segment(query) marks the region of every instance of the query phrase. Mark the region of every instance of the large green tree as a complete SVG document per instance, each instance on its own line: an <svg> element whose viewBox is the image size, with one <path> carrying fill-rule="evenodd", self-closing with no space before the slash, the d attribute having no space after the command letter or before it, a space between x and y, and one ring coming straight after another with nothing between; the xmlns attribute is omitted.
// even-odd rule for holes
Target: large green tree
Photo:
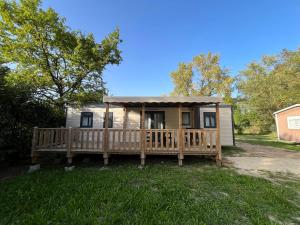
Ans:
<svg viewBox="0 0 300 225"><path fill-rule="evenodd" d="M296 51L283 50L279 55L273 56L264 56L260 62L253 62L248 65L246 69L240 72L237 86L240 94L240 98L247 102L248 106L248 111L250 111L252 115L251 125L257 127L258 131L263 132L269 131L273 123L274 125L273 112L296 103L300 103L300 49Z"/></svg>
<svg viewBox="0 0 300 225"><path fill-rule="evenodd" d="M201 54L193 58L193 61L190 63L180 63L177 70L171 73L172 81L174 85L174 91L170 94L174 95L191 96L189 95L198 96L221 96L224 98L224 102L231 104L232 102L231 94L232 92L232 85L234 80L229 74L228 69L221 67L220 62L220 56L216 54L209 52L207 55Z"/></svg>
<svg viewBox="0 0 300 225"><path fill-rule="evenodd" d="M121 53L119 49L120 38L118 29L110 34L100 42L96 42L92 34L85 35L78 31L73 31L65 25L65 19L60 17L53 9L42 10L40 0L26 0L14 1L0 0L0 60L11 66L11 71L7 79L7 83L13 86L25 85L30 84L34 91L36 97L50 102L62 107L67 103L70 104L85 101L100 101L101 97L106 91L103 80L102 74L106 66L110 64L119 64L121 60Z"/></svg>

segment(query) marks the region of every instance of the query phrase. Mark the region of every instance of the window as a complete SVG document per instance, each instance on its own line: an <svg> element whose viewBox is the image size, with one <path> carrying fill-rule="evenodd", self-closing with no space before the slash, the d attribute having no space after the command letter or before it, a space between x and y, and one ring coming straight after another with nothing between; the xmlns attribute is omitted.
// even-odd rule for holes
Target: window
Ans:
<svg viewBox="0 0 300 225"><path fill-rule="evenodd" d="M185 126L190 126L191 124L190 112L182 112L182 125Z"/></svg>
<svg viewBox="0 0 300 225"><path fill-rule="evenodd" d="M113 112L109 112L108 124L108 128L113 128ZM103 119L104 117L103 124L103 128L105 128L106 113L105 111L104 114Z"/></svg>
<svg viewBox="0 0 300 225"><path fill-rule="evenodd" d="M287 119L288 125L288 129L300 129L300 116L288 116Z"/></svg>
<svg viewBox="0 0 300 225"><path fill-rule="evenodd" d="M214 112L206 112L202 113L204 114L204 128L216 128L216 113Z"/></svg>
<svg viewBox="0 0 300 225"><path fill-rule="evenodd" d="M80 127L83 128L92 128L93 126L93 113L91 112L82 112L81 114Z"/></svg>

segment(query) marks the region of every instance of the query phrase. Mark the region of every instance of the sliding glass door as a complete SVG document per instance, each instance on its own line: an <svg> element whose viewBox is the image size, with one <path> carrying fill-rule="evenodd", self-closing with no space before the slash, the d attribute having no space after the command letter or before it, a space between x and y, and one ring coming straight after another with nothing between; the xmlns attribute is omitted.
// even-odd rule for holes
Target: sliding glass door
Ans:
<svg viewBox="0 0 300 225"><path fill-rule="evenodd" d="M145 128L148 129L164 129L165 127L165 113L162 111L146 111L145 114Z"/></svg>

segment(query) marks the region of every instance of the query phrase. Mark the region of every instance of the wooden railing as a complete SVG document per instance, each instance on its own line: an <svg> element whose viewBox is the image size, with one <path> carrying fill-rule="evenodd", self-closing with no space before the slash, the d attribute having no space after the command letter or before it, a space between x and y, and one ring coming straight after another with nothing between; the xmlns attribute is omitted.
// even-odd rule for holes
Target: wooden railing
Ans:
<svg viewBox="0 0 300 225"><path fill-rule="evenodd" d="M185 129L184 132L184 148L183 148L185 152L189 152L196 151L200 150L205 152L214 151L215 151L216 145L217 130L215 129L207 129L203 130L197 129Z"/></svg>
<svg viewBox="0 0 300 225"><path fill-rule="evenodd" d="M215 153L218 149L218 136L219 134L217 129L144 129L108 129L107 144L104 142L105 138L105 129L71 128L35 128L32 143L32 151L67 151L69 154L78 152L113 153L127 154L134 153L139 153L144 149L145 154L179 154L181 150L183 154L210 153Z"/></svg>
<svg viewBox="0 0 300 225"><path fill-rule="evenodd" d="M34 149L47 149L66 150L68 142L68 129L66 128L35 128L35 132L33 141L33 145Z"/></svg>
<svg viewBox="0 0 300 225"><path fill-rule="evenodd" d="M108 134L109 139L107 151L110 152L116 152L122 153L135 151L133 152L140 152L142 146L141 145L141 135L142 131L139 129L108 129L109 136Z"/></svg>
<svg viewBox="0 0 300 225"><path fill-rule="evenodd" d="M103 129L98 129L78 128L72 128L71 131L71 150L76 151L100 151L101 153L103 142Z"/></svg>
<svg viewBox="0 0 300 225"><path fill-rule="evenodd" d="M179 138L178 133L178 129L148 129L146 130L145 131L146 135L145 146L145 152L148 153L153 153L157 152L164 153L179 152L178 143Z"/></svg>

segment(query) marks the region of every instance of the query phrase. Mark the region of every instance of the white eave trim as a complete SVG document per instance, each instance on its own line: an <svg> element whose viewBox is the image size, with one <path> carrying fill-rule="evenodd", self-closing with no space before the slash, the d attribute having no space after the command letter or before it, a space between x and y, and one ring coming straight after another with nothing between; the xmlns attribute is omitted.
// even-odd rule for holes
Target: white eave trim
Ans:
<svg viewBox="0 0 300 225"><path fill-rule="evenodd" d="M290 106L283 109L277 111L272 114L274 115L284 111L297 107L300 107L300 104L296 104L291 106Z"/></svg>

